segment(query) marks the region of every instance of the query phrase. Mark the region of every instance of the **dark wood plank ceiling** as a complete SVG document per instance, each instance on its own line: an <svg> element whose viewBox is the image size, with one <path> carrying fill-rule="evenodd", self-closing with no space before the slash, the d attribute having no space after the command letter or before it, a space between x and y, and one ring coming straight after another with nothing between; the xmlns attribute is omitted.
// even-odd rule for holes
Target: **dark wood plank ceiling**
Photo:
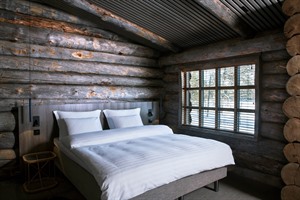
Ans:
<svg viewBox="0 0 300 200"><path fill-rule="evenodd" d="M251 37L257 33L269 30L281 29L286 21L286 16L282 13L281 8L283 0L178 0L109 0L62 0L58 1L52 0L34 0L45 3L63 10L97 22L107 29L141 44L157 49L163 52L177 52L184 49L213 43L224 40L240 37Z"/></svg>

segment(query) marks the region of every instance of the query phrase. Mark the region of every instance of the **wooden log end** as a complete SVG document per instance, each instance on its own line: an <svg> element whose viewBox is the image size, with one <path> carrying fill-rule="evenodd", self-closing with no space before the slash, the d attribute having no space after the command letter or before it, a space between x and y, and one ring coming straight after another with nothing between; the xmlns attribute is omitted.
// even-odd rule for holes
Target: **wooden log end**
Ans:
<svg viewBox="0 0 300 200"><path fill-rule="evenodd" d="M0 149L12 149L14 147L15 143L15 137L13 132L0 132Z"/></svg>
<svg viewBox="0 0 300 200"><path fill-rule="evenodd" d="M291 76L295 75L296 74L300 73L300 55L295 55L297 56L293 56L288 62L286 67L287 73Z"/></svg>
<svg viewBox="0 0 300 200"><path fill-rule="evenodd" d="M283 149L283 151L284 155L289 162L294 163L300 163L300 143L288 143Z"/></svg>
<svg viewBox="0 0 300 200"><path fill-rule="evenodd" d="M282 107L283 113L289 118L300 118L300 97L298 96L292 96L285 100Z"/></svg>
<svg viewBox="0 0 300 200"><path fill-rule="evenodd" d="M291 16L297 13L300 13L300 0L286 0L283 2L282 9L283 13L288 16Z"/></svg>
<svg viewBox="0 0 300 200"><path fill-rule="evenodd" d="M286 45L286 49L290 56L293 56L300 55L300 35L297 35L292 37L287 41Z"/></svg>
<svg viewBox="0 0 300 200"><path fill-rule="evenodd" d="M289 142L300 142L300 119L296 118L292 118L288 120L284 126L283 131L285 139Z"/></svg>
<svg viewBox="0 0 300 200"><path fill-rule="evenodd" d="M12 160L16 158L16 154L14 150L12 149L0 149L0 160Z"/></svg>
<svg viewBox="0 0 300 200"><path fill-rule="evenodd" d="M284 200L299 200L300 194L300 187L298 186L292 185L288 185L290 186L286 186L282 188L281 193L281 199Z"/></svg>
<svg viewBox="0 0 300 200"><path fill-rule="evenodd" d="M283 167L281 171L281 175L282 179L286 185L295 185L300 186L300 181L298 180L300 176L300 170L299 166L300 166L298 163L288 163Z"/></svg>
<svg viewBox="0 0 300 200"><path fill-rule="evenodd" d="M15 127L16 121L15 123L15 119L12 113L10 112L0 112L0 131L13 131Z"/></svg>
<svg viewBox="0 0 300 200"><path fill-rule="evenodd" d="M299 24L300 18L300 13L298 14L296 14L290 17L286 22L284 26L284 34L288 39L296 35L299 35L300 33L300 22Z"/></svg>
<svg viewBox="0 0 300 200"><path fill-rule="evenodd" d="M296 96L300 95L300 74L296 74L296 75L290 77L287 83L286 84L286 90L288 94L292 96Z"/></svg>

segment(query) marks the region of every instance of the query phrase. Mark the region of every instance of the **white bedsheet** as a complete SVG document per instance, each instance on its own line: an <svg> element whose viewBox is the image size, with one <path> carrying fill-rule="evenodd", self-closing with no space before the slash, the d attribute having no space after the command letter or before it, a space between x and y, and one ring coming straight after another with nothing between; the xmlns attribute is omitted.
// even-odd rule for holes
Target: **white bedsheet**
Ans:
<svg viewBox="0 0 300 200"><path fill-rule="evenodd" d="M122 200L132 198L147 191L189 175L212 169L234 164L231 148L226 144L213 140L177 134L173 134L169 127L161 125L148 125L146 126L111 130L99 132L87 133L69 136L60 140L77 158L81 160L80 164L92 174L93 174L102 191L101 199L106 200Z"/></svg>

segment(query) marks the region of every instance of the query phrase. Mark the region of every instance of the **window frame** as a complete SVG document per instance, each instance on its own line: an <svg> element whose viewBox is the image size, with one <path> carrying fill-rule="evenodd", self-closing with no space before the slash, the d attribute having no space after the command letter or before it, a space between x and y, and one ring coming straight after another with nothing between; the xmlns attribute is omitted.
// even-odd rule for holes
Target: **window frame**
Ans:
<svg viewBox="0 0 300 200"><path fill-rule="evenodd" d="M247 56L216 60L201 62L190 64L183 65L179 67L180 72L179 73L179 116L178 123L180 128L197 130L203 132L220 135L234 137L243 138L258 139L260 115L259 109L260 107L260 89L259 91L260 85L260 54L253 54ZM220 68L244 65L248 64L255 64L256 69L255 70L255 82L254 80L255 88L255 123L254 134L250 134L238 132L233 131L221 130L214 128L209 128L191 125L187 125L183 124L183 101L187 102L186 97L182 97L183 93L182 72L198 70L199 73L203 70ZM199 74L199 86L197 90L201 93L201 84L200 86L201 78L200 80L201 75ZM200 94L199 96L199 105L201 103ZM199 113L199 121L201 117L201 113ZM194 107L199 110L200 105L198 107ZM235 88L234 92L238 91Z"/></svg>

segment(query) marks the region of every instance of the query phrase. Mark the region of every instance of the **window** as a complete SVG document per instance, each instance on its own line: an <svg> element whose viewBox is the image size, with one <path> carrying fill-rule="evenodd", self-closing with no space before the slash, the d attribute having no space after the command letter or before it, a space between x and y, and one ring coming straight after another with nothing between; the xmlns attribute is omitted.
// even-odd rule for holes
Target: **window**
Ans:
<svg viewBox="0 0 300 200"><path fill-rule="evenodd" d="M257 105L256 82L256 66L255 62L245 64L222 67L209 68L198 70L185 70L181 72L182 87L182 101L181 99L182 110L181 121L183 125L226 131L254 136L256 132Z"/></svg>

